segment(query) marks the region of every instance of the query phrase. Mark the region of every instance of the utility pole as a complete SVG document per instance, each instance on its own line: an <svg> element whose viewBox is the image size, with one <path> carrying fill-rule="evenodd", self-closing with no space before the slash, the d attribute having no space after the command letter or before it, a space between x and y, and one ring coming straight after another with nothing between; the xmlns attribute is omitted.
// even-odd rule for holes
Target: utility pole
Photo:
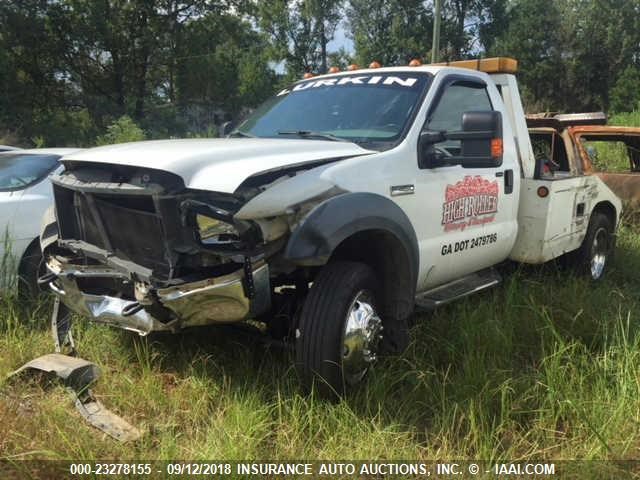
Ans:
<svg viewBox="0 0 640 480"><path fill-rule="evenodd" d="M440 38L441 8L441 0L434 0L434 18L433 31L432 48L431 63L438 63L439 43Z"/></svg>

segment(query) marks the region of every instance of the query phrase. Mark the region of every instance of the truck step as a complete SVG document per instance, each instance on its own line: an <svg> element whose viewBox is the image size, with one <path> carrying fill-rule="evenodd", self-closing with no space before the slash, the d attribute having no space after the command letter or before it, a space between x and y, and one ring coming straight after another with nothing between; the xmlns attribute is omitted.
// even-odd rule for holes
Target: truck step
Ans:
<svg viewBox="0 0 640 480"><path fill-rule="evenodd" d="M429 310L458 299L497 285L502 279L499 273L493 269L486 269L461 278L427 291L418 294L415 299L416 305L421 308Z"/></svg>

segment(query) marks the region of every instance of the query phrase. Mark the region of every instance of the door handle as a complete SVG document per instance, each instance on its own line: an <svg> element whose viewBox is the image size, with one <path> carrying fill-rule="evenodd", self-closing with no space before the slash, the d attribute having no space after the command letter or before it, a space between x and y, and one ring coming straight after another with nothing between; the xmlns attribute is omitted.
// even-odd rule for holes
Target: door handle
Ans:
<svg viewBox="0 0 640 480"><path fill-rule="evenodd" d="M514 184L514 173L512 169L508 169L504 171L504 190L505 194L510 194L513 192Z"/></svg>

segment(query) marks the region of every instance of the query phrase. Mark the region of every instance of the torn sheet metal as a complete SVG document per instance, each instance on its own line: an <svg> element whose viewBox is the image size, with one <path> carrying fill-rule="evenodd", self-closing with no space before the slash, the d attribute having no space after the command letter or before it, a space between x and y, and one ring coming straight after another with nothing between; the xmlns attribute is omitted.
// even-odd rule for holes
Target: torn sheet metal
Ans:
<svg viewBox="0 0 640 480"><path fill-rule="evenodd" d="M107 409L95 398L89 388L99 377L100 371L97 365L81 358L56 353L45 355L30 361L9 375L11 377L27 371L41 371L49 373L55 373L63 382L74 397L76 408L85 419L92 425L118 440L124 442L135 440L141 437L141 432L123 419Z"/></svg>
<svg viewBox="0 0 640 480"><path fill-rule="evenodd" d="M68 350L70 354L75 356L75 344L73 340L71 329L72 323L71 313L67 307L61 302L59 297L55 297L54 306L51 319L51 332L54 340L55 350L56 353L62 353L63 349Z"/></svg>
<svg viewBox="0 0 640 480"><path fill-rule="evenodd" d="M12 376L17 375L27 370L37 370L49 373L55 373L59 378L63 380L64 385L79 393L85 392L88 388L90 384L96 381L100 374L99 368L94 364L86 360L79 358L55 353L45 355L32 360L9 375Z"/></svg>
<svg viewBox="0 0 640 480"><path fill-rule="evenodd" d="M97 400L90 395L89 398L81 400L78 396L75 403L77 409L80 413L90 424L106 433L112 437L122 442L134 441L141 437L141 432L123 419L107 409Z"/></svg>

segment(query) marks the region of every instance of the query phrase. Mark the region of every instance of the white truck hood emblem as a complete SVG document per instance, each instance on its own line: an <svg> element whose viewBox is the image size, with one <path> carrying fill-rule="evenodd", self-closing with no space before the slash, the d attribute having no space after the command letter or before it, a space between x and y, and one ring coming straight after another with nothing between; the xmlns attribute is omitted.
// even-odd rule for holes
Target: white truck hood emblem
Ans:
<svg viewBox="0 0 640 480"><path fill-rule="evenodd" d="M243 181L254 174L289 166L327 159L362 155L376 152L364 149L354 143L319 140L297 139L234 138L230 139L197 139L149 141L112 145L86 150L65 157L61 160L66 163L79 162L89 162L150 168L174 173L182 178L187 188L230 193L234 192Z"/></svg>

